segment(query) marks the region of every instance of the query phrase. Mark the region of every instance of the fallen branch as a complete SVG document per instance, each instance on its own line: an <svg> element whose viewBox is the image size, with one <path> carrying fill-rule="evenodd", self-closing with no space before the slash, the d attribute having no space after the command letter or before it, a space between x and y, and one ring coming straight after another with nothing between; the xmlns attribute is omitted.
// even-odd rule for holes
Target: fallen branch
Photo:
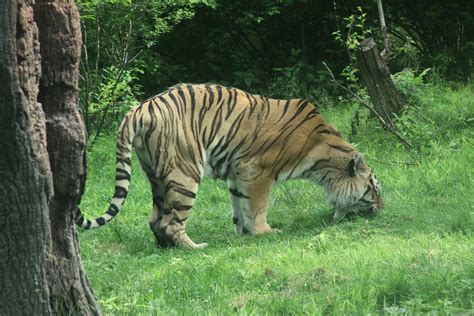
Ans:
<svg viewBox="0 0 474 316"><path fill-rule="evenodd" d="M390 132L406 147L413 150L413 145L412 145L402 137L398 131L391 125L386 123L386 122L375 109L370 106L368 102L337 81L332 71L323 60L323 65L325 66L329 73L332 79L332 81L344 90L351 94L355 98L377 118L384 128Z"/></svg>

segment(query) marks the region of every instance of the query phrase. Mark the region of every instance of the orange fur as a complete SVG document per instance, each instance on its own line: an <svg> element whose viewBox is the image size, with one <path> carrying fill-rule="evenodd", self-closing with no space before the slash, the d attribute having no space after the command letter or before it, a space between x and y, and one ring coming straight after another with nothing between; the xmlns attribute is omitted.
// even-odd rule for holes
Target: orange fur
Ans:
<svg viewBox="0 0 474 316"><path fill-rule="evenodd" d="M299 99L279 100L249 94L241 90L211 84L203 85L179 84L160 94L145 101L127 114L121 125L117 145L117 166L116 191L110 207L105 215L92 221L79 217L78 224L86 229L100 226L112 219L120 209L127 194L130 181L130 159L132 144L151 184L154 204L150 224L159 244L163 246L178 245L190 248L202 248L207 244L195 244L185 232L185 223L197 192L200 181L205 175L227 181L230 191L234 222L238 233L248 232L252 234L265 233L275 231L267 224L267 207L271 186L277 181L299 178L307 178L322 186L326 190L329 201L336 206L336 218L343 216L348 212L371 208L380 208L383 203L378 184L361 156L335 129L325 122L315 107L307 101Z"/></svg>

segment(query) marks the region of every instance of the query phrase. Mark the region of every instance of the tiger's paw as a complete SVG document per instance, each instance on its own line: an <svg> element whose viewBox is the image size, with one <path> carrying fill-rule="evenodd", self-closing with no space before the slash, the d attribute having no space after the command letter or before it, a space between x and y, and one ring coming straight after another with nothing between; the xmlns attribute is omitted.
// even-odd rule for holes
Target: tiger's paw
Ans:
<svg viewBox="0 0 474 316"><path fill-rule="evenodd" d="M200 244L192 243L181 243L181 246L184 248L192 250L197 250L206 248L208 245L208 243L198 243Z"/></svg>
<svg viewBox="0 0 474 316"><path fill-rule="evenodd" d="M346 210L342 209L336 209L336 210L333 217L334 222L338 222L342 220L346 215L348 213L350 213Z"/></svg>
<svg viewBox="0 0 474 316"><path fill-rule="evenodd" d="M208 245L208 243L198 243L200 244L195 244L195 247L192 249L203 249L207 247Z"/></svg>
<svg viewBox="0 0 474 316"><path fill-rule="evenodd" d="M177 244L178 244L184 248L189 249L203 249L207 247L209 245L206 243L199 243L197 244L195 243L184 233L178 241L177 239Z"/></svg>
<svg viewBox="0 0 474 316"><path fill-rule="evenodd" d="M262 234L277 233L281 233L281 230L275 228L271 228L268 224L266 224L259 227L256 227L249 229L248 230L251 235Z"/></svg>

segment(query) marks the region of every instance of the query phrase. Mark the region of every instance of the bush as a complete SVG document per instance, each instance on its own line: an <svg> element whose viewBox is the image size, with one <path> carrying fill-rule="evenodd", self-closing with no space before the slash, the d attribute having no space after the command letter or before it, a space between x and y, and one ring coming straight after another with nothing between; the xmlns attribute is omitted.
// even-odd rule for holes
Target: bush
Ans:
<svg viewBox="0 0 474 316"><path fill-rule="evenodd" d="M94 83L95 89L88 93L87 89L81 90L81 97L83 109L89 133L92 131L97 131L102 128L115 130L120 123L126 112L139 103L137 98L141 93L141 87L136 83L138 75L141 74L141 70L137 68L121 69L115 66L106 67L100 74L95 74L91 76Z"/></svg>
<svg viewBox="0 0 474 316"><path fill-rule="evenodd" d="M409 139L416 148L420 150L424 148L432 147L441 143L450 145L454 138L459 138L460 134L470 138L473 134L474 118L474 109L473 92L471 86L454 86L433 77L427 80L430 69L428 68L417 75L412 71L407 69L394 75L393 78L397 86L405 95L408 102L406 108L396 120L396 125L404 136Z"/></svg>

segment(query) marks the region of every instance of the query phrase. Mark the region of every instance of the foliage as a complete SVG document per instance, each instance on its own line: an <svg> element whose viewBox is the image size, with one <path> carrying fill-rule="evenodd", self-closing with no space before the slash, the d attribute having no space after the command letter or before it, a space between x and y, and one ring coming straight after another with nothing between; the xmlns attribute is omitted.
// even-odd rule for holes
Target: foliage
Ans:
<svg viewBox="0 0 474 316"><path fill-rule="evenodd" d="M80 0L78 4L81 15L84 43L81 65L81 95L83 109L89 133L93 130L98 134L104 125L109 128L117 125L121 115L141 98L143 93L139 78L143 77L145 71L156 70L156 67L150 67L146 64L150 59L148 50L151 46L156 45L161 36L172 31L175 25L187 19L193 18L194 13L193 8L199 1L185 2L178 2L166 0L158 1L151 1L145 0L137 2L126 0L110 0L106 1L88 0Z"/></svg>
<svg viewBox="0 0 474 316"><path fill-rule="evenodd" d="M345 24L344 26L347 32L345 39L340 29L332 33L336 41L340 43L347 51L349 63L342 71L341 76L349 83L349 87L357 90L361 88L358 85L358 77L357 75L358 71L355 66L356 60L355 52L361 42L372 35L372 30L366 27L367 15L360 6L357 6L357 14L351 14L349 17L343 18Z"/></svg>
<svg viewBox="0 0 474 316"><path fill-rule="evenodd" d="M307 64L302 55L304 53L300 50L296 49L291 52L290 60L292 64L286 67L277 67L273 68L275 75L274 80L269 82L268 87L270 96L281 98L293 98L298 97L308 99L308 100L317 99L315 93L324 91L323 86L315 90L314 85L322 83L321 72L316 69L313 65Z"/></svg>
<svg viewBox="0 0 474 316"><path fill-rule="evenodd" d="M245 71L234 71L233 74L235 78L234 85L241 86L248 88L252 87L253 85L261 83L260 79L258 77L255 73L255 71L249 70Z"/></svg>
<svg viewBox="0 0 474 316"><path fill-rule="evenodd" d="M464 131L463 137L470 137L474 136L474 103L471 98L472 94L472 87L453 88L448 83L440 83L433 85L433 79L428 80L426 84L424 78L430 75L431 69L428 68L417 75L408 69L394 75L394 80L398 87L408 97L408 105L396 121L400 131L420 150L436 147L440 141L446 142L448 146L458 146L458 143L452 139L460 137L452 133ZM441 103L440 102L444 103L444 111L434 112L433 104Z"/></svg>
<svg viewBox="0 0 474 316"><path fill-rule="evenodd" d="M210 246L202 251L189 251L182 249L157 249L147 223L151 210L151 194L147 181L134 156L132 183L125 207L115 220L98 231L80 232L82 258L89 278L106 314L338 314L470 314L474 309L474 215L472 208L474 193L472 182L474 151L474 91L472 86L452 86L448 84L434 84L421 74L407 72L396 76L398 82L406 85L413 95L412 103L417 122L423 114L421 134L432 131L420 152L407 151L370 119L364 122L354 140L382 184L386 208L375 217L353 216L338 223L331 222L332 211L324 201L324 193L307 182L295 181L275 185L270 201L269 222L283 233L263 236L238 236L234 233L226 183L218 181L203 180L187 226L188 233L197 242L209 242ZM114 190L115 146L113 138L102 138L89 154L89 179L80 209L92 217L105 211ZM321 111L324 117L346 135L350 131L349 120L356 105L328 107Z"/></svg>
<svg viewBox="0 0 474 316"><path fill-rule="evenodd" d="M397 27L393 35L408 39L417 49L421 54L419 55L421 66L427 67L436 66L444 77L457 80L466 80L472 76L473 68L472 57L474 53L474 3L470 1L452 1L448 3L433 3L429 1L419 1L404 0L395 2L384 2L384 5L388 5L388 13L387 23Z"/></svg>
<svg viewBox="0 0 474 316"><path fill-rule="evenodd" d="M354 65L354 49L362 39L370 35L380 41L378 16L375 2L342 1L272 1L268 0L250 2L214 0L142 0L138 1L122 0L81 0L77 2L81 13L84 47L81 66L81 101L90 135L99 134L103 115L97 109L107 109L105 127L114 126L118 122L112 122L121 109L114 109L113 94L105 95L104 86L115 86L114 81L129 86L121 91L128 93L127 100L140 100L157 93L178 82L217 82L242 88L252 92L315 99L324 98L323 102L334 104L342 93L330 82L321 62L325 61L346 83L353 92L363 97L367 94L358 83L359 76ZM474 10L460 0L452 1L448 5L403 0L383 3L392 45L389 64L393 74L407 68L417 71L429 67L442 77L468 80L472 73L472 59L474 44ZM132 80L120 77L112 78L108 72L116 68L122 74L130 73Z"/></svg>
<svg viewBox="0 0 474 316"><path fill-rule="evenodd" d="M98 83L96 89L88 95L89 101L88 108L89 120L89 125L96 127L100 124L103 117L109 114L106 118L105 125L111 127L116 130L123 117L130 109L138 104L136 96L140 94L140 87L137 83L138 77L142 72L141 70L136 68L120 69L115 66L111 66L103 69L101 78L93 81Z"/></svg>
<svg viewBox="0 0 474 316"><path fill-rule="evenodd" d="M359 44L366 38L372 35L372 30L366 28L367 14L363 10L361 6L357 6L357 14L353 14L343 19L345 23L345 27L347 30L347 35L345 39L343 39L340 29L332 33L337 41L344 44L352 53L356 50ZM355 59L352 55L351 58L353 62Z"/></svg>

